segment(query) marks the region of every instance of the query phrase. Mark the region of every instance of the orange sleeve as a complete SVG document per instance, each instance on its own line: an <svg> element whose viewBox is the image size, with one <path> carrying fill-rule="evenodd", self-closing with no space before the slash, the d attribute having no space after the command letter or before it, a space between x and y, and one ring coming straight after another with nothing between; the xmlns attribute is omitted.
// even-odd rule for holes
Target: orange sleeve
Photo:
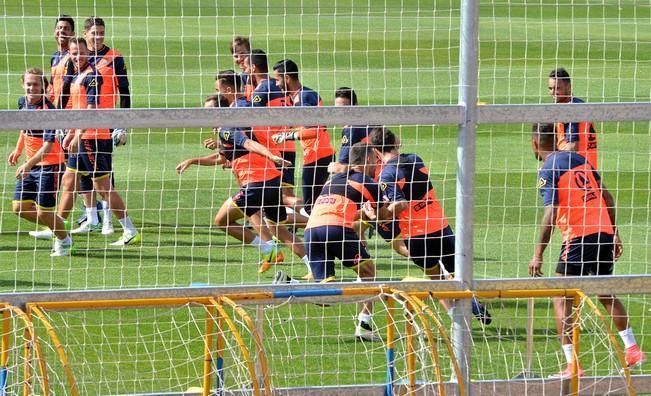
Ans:
<svg viewBox="0 0 651 396"><path fill-rule="evenodd" d="M313 139L317 138L319 132L318 128L299 128L301 129L297 131L297 135L299 140L308 139Z"/></svg>

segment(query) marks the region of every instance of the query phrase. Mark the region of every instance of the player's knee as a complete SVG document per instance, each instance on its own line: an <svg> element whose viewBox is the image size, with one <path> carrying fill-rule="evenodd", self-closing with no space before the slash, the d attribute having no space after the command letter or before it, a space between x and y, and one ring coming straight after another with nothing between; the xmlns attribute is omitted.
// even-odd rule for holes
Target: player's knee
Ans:
<svg viewBox="0 0 651 396"><path fill-rule="evenodd" d="M19 216L23 213L25 212L24 206L22 202L13 202L12 207L12 209L15 214Z"/></svg>

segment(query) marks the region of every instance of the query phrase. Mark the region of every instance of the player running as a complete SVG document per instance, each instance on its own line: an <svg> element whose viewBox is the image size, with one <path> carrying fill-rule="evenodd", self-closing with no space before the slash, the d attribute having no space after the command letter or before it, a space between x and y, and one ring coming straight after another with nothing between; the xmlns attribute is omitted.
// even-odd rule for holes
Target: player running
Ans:
<svg viewBox="0 0 651 396"><path fill-rule="evenodd" d="M298 128L294 131L278 133L273 136L274 143L281 145L296 140L300 140L303 151L303 162L302 181L303 203L305 211L309 216L314 200L319 194L328 177L328 166L334 159L335 151L331 144L328 132L325 126L304 126ZM299 78L299 72L297 64L291 60L287 59L278 62L274 67L274 77L278 87L289 95L293 106L323 106L322 99L316 91L302 85Z"/></svg>
<svg viewBox="0 0 651 396"><path fill-rule="evenodd" d="M581 121L583 122L565 123L561 122L556 125L557 148L560 150L575 151L582 155L596 169L598 169L597 138L596 130L593 123L588 121ZM552 71L549 75L549 92L556 103L585 103L582 99L573 96L570 75L564 68L559 68Z"/></svg>
<svg viewBox="0 0 651 396"><path fill-rule="evenodd" d="M56 202L60 176L64 162L64 157L62 149L56 138L54 130L22 130L21 135L26 148L26 162L17 169L15 174L17 181L12 207L14 212L20 217L53 230L54 244L51 255L53 257L70 255L72 247L72 240L65 229L63 221L55 212ZM56 108L45 96L47 83L42 70L35 68L30 68L22 75L22 83L25 95L18 100L18 109L30 111ZM8 164L15 167L21 155L21 151L14 151L9 155Z"/></svg>
<svg viewBox="0 0 651 396"><path fill-rule="evenodd" d="M532 147L536 158L544 163L538 174L538 187L545 207L533 256L529 264L529 274L534 277L543 276L542 265L544 252L549 243L555 225L562 232L563 246L555 272L555 276L612 275L615 261L622 253L622 245L616 225L615 203L613 197L601 182L600 175L582 155L569 151L556 151L554 124L533 124ZM646 361L646 356L637 345L627 312L620 300L615 295L600 295L599 300L611 317L625 346L625 361L630 369ZM557 297L553 299L557 329L568 366L554 377L566 378L572 376L572 364L575 355L572 342L572 330L575 325L572 313L573 297ZM579 376L583 376L584 372L579 363Z"/></svg>
<svg viewBox="0 0 651 396"><path fill-rule="evenodd" d="M108 200L111 209L118 219L123 228L123 235L111 246L122 246L140 244L141 237L128 216L124 202L118 192L114 190L111 182L113 141L110 130L102 128L96 129L71 129L63 141L63 148L70 152L67 167L63 177L59 209L59 214L64 218L68 217L74 203L74 195L78 188L81 175L87 174L93 179L93 188ZM76 68L77 72L71 86L72 109L96 109L99 103L99 95L103 81L102 77L93 65L89 63L89 51L84 38L72 38L69 43L70 53Z"/></svg>
<svg viewBox="0 0 651 396"><path fill-rule="evenodd" d="M314 204L311 215L305 230L305 247L307 251L314 281L323 283L335 280L335 259L340 259L343 266L354 270L362 281L373 281L375 277L375 266L364 244L352 227L354 221L363 215L365 203L376 204L380 201L381 195L379 187L372 179L377 161L374 151L367 144L355 144L350 151L350 166L346 172L335 174L330 181L325 184ZM380 341L381 337L374 331L371 323L372 303L366 302L361 305L355 332L356 339L371 341ZM275 276L274 283L291 283L292 279L280 270Z"/></svg>
<svg viewBox="0 0 651 396"><path fill-rule="evenodd" d="M420 267L431 280L443 280L455 272L455 237L443 212L442 206L437 199L426 168L422 159L417 154L401 154L399 140L388 128L375 128L371 135L370 142L382 160L383 166L379 179L384 201L394 203L392 207L393 217L399 219L400 232L407 248L410 260ZM473 315L484 324L489 324L492 320L490 312L473 297L472 304ZM451 307L448 301L440 300L442 305L449 311Z"/></svg>

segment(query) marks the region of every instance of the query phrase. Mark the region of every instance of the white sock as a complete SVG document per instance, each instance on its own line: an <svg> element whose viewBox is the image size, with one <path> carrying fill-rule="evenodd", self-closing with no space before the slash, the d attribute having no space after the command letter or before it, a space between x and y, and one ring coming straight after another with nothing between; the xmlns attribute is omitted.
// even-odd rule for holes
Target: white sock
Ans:
<svg viewBox="0 0 651 396"><path fill-rule="evenodd" d="M112 222L112 214L108 201L101 201L102 211L104 218L104 223L108 222Z"/></svg>
<svg viewBox="0 0 651 396"><path fill-rule="evenodd" d="M573 348L573 344L563 344L562 347L564 353L568 364L571 364L574 358Z"/></svg>
<svg viewBox="0 0 651 396"><path fill-rule="evenodd" d="M308 273L312 273L311 268L308 257L307 255L306 255L302 257L302 259L307 268L308 272Z"/></svg>
<svg viewBox="0 0 651 396"><path fill-rule="evenodd" d="M277 246L276 241L272 239L272 240L264 242L265 241L261 241L258 247L262 253L267 253L269 252Z"/></svg>
<svg viewBox="0 0 651 396"><path fill-rule="evenodd" d="M359 313L358 316L358 320L359 322L370 323L371 319L371 315L369 314L363 313Z"/></svg>
<svg viewBox="0 0 651 396"><path fill-rule="evenodd" d="M86 207L85 210L87 218L87 220L90 224L95 225L99 223L99 222L96 205L92 207Z"/></svg>
<svg viewBox="0 0 651 396"><path fill-rule="evenodd" d="M631 347L637 344L635 338L632 328L628 328L619 332L619 334L624 344L625 348L626 349Z"/></svg>
<svg viewBox="0 0 651 396"><path fill-rule="evenodd" d="M131 233L137 233L137 231L134 226L129 217L130 216L125 216L124 218L120 219L119 220L120 223L125 231L127 231Z"/></svg>
<svg viewBox="0 0 651 396"><path fill-rule="evenodd" d="M262 247L265 243L257 235L253 238L255 239L250 243L250 245L255 247L262 248Z"/></svg>
<svg viewBox="0 0 651 396"><path fill-rule="evenodd" d="M453 308L449 308L447 312L448 315L451 319L453 316Z"/></svg>

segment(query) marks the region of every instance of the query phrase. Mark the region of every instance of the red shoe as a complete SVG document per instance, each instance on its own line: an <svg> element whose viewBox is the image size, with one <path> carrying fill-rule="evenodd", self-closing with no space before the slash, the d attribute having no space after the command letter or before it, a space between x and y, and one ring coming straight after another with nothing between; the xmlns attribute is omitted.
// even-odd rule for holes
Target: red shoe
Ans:
<svg viewBox="0 0 651 396"><path fill-rule="evenodd" d="M641 351L638 345L633 345L625 350L625 359L626 363L629 368L633 368L639 366L644 363L647 359L645 353Z"/></svg>
<svg viewBox="0 0 651 396"><path fill-rule="evenodd" d="M568 379L572 377L572 364L568 364L566 368L558 373L551 375L550 374L550 378L564 379ZM585 374L584 370L580 364L579 363L578 370L578 377L584 377Z"/></svg>

